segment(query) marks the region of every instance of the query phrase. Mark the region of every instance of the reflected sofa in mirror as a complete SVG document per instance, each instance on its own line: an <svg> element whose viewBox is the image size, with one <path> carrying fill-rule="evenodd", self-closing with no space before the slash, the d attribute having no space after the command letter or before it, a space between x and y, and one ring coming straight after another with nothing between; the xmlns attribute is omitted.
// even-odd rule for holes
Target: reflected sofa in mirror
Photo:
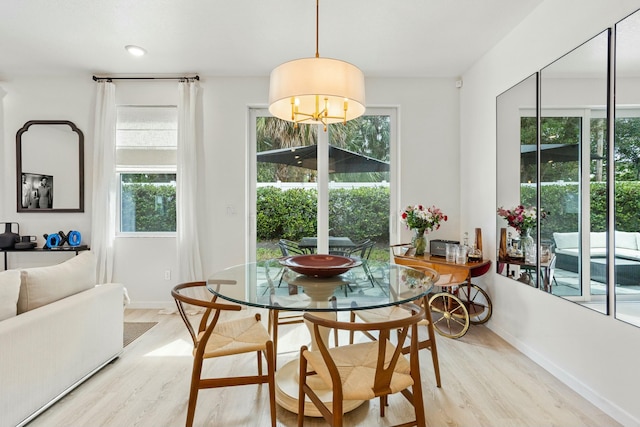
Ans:
<svg viewBox="0 0 640 427"><path fill-rule="evenodd" d="M496 190L498 207L513 211L518 206L536 207L537 158L536 153L537 141L537 87L538 74L535 73L498 96L496 102L497 126L497 177ZM544 279L539 273L534 251L530 250L526 254L522 230L511 226L502 216L497 217L498 242L497 267L498 273L536 288ZM535 243L535 228L527 230Z"/></svg>
<svg viewBox="0 0 640 427"><path fill-rule="evenodd" d="M546 291L580 303L603 313L607 313L607 241L607 174L606 150L607 144L608 62L609 30L606 30L540 71L540 206L551 213L540 224L540 238L550 246L553 266L553 279Z"/></svg>
<svg viewBox="0 0 640 427"><path fill-rule="evenodd" d="M16 134L16 154L17 212L84 212L84 137L82 132L73 122L53 120L35 120L27 122Z"/></svg>
<svg viewBox="0 0 640 427"><path fill-rule="evenodd" d="M614 263L615 301L615 315L617 319L640 326L640 215L638 211L640 192L640 56L637 49L640 44L640 11L616 24L615 88L614 159L616 164L614 209L615 215L615 256L610 260Z"/></svg>

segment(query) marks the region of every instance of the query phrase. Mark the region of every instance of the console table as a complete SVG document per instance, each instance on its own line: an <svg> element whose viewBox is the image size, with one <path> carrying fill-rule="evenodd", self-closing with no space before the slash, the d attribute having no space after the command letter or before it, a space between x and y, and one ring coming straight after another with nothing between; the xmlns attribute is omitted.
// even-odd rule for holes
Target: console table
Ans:
<svg viewBox="0 0 640 427"><path fill-rule="evenodd" d="M67 246L59 247L52 249L39 248L25 249L0 249L3 254L4 262L4 270L7 270L8 260L8 253L12 252L15 253L61 253L74 252L77 256L79 252L91 249L86 245L79 245L81 246L71 247Z"/></svg>

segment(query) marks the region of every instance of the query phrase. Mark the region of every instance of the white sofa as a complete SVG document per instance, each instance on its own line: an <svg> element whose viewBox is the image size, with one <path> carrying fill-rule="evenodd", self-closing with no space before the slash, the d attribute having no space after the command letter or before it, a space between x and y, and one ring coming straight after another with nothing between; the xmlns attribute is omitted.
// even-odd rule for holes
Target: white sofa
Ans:
<svg viewBox="0 0 640 427"><path fill-rule="evenodd" d="M89 250L59 265L0 272L0 427L21 426L27 423L93 374L120 355L123 347L123 286L118 284L95 285L95 256Z"/></svg>
<svg viewBox="0 0 640 427"><path fill-rule="evenodd" d="M557 259L556 267L566 270L576 272L578 267L579 243L579 232L553 232L554 244L554 248ZM615 257L635 261L640 261L640 232L629 232L615 231L614 242L615 240ZM604 258L607 254L606 248L607 238L605 232L590 232L590 254L591 258Z"/></svg>

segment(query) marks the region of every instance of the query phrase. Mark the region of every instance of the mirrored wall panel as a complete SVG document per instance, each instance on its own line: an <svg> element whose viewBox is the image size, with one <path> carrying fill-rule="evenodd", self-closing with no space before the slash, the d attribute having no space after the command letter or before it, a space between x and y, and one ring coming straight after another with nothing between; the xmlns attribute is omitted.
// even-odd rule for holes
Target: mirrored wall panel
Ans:
<svg viewBox="0 0 640 427"><path fill-rule="evenodd" d="M616 318L640 327L640 215L639 211L640 201L640 53L638 49L640 45L640 12L637 12L616 25L616 48L615 63L616 67L615 92L614 154L615 168L615 196L614 200L615 220L615 270L615 314Z"/></svg>
<svg viewBox="0 0 640 427"><path fill-rule="evenodd" d="M608 62L609 30L606 30L545 68L540 72L540 207L549 214L540 223L540 241L552 249L549 270L553 269L553 279L546 290L601 312L607 313L607 171L606 154L607 138Z"/></svg>
<svg viewBox="0 0 640 427"><path fill-rule="evenodd" d="M537 170L537 72L497 97L497 199L498 208L497 237L498 245L497 268L499 274L531 286L539 286L539 282L545 279L538 274L535 245L536 237L535 218L526 219L531 212L536 213Z"/></svg>

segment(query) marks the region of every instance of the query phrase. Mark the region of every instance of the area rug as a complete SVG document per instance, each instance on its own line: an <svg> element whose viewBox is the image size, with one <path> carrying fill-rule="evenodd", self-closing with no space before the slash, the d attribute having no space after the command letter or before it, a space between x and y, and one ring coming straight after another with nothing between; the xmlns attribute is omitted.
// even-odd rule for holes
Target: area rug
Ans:
<svg viewBox="0 0 640 427"><path fill-rule="evenodd" d="M123 346L125 347L138 338L153 327L158 322L124 322Z"/></svg>

